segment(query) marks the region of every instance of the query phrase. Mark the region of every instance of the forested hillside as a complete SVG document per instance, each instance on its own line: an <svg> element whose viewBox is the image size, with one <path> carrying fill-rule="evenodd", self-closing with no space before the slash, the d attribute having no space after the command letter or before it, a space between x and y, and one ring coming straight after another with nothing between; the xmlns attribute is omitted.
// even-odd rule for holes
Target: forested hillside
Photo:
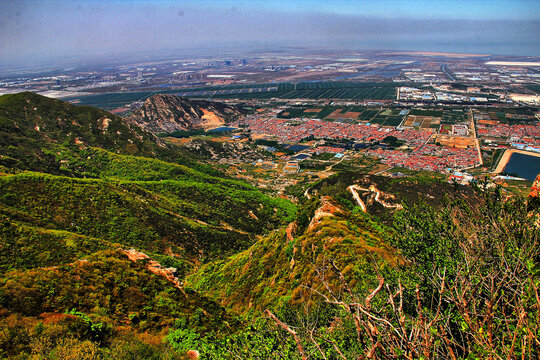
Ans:
<svg viewBox="0 0 540 360"><path fill-rule="evenodd" d="M517 195L503 196L499 188L487 189L479 184L464 186L428 176L382 177L348 167L327 178L314 177L285 189L289 199L273 196L190 158L189 147L179 149L119 117L100 110L76 106L28 93L0 96L0 358L27 359L339 359L532 359L540 356L540 282L539 211L536 191L528 200Z"/></svg>
<svg viewBox="0 0 540 360"><path fill-rule="evenodd" d="M469 203L467 195L460 199L460 187L443 194L439 204L429 205L421 199L394 213L391 226L384 225L376 217L362 213L356 205L351 212L344 209L350 201L344 197L330 207L312 199L306 200L297 220L298 225L306 208L316 221L294 236L283 230L261 240L242 253L206 265L188 279L198 290L221 301L224 306L260 318L251 327L233 335L234 352L244 358L332 359L337 358L415 359L419 358L446 359L491 358L495 359L536 358L539 353L540 317L539 289L540 284L539 221L538 208L531 208L522 197L502 202L499 191L480 191L481 204ZM202 338L197 343L205 358L229 358L231 334L217 339ZM183 333L172 333L175 347L195 346ZM333 186L323 180L321 188L338 194L339 181L332 180Z"/></svg>
<svg viewBox="0 0 540 360"><path fill-rule="evenodd" d="M144 338L143 334L149 332L156 338L176 321L194 329L231 329L235 322L226 310L183 286L183 277L203 263L246 249L255 241L255 237L292 220L297 207L288 201L269 197L245 183L228 178L206 165L187 160L186 155L136 126L125 123L123 119L100 110L76 106L30 93L0 96L0 114L2 138L0 146L0 270L0 322L3 334L0 338L1 356L66 351L64 337L83 351L100 347L107 350L113 342L123 342L128 335L150 352L168 352L162 345ZM49 347L36 350L37 342L44 342L54 331L60 331L60 338L51 338ZM140 252L139 260L128 257L130 251ZM45 329L36 332L37 324Z"/></svg>

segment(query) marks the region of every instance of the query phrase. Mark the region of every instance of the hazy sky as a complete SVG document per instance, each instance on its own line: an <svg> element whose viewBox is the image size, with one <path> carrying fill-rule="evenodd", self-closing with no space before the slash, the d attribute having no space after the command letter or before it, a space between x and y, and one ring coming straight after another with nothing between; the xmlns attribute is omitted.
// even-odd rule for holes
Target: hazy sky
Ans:
<svg viewBox="0 0 540 360"><path fill-rule="evenodd" d="M187 1L99 0L0 0L0 63L18 62L22 61L38 63L52 57L123 53L129 51L149 51L221 44L254 44L272 46L278 44L359 49L366 48L424 50L438 50L500 54L540 55L540 1L536 0L442 0L355 0L321 1L311 0L263 1L193 0Z"/></svg>

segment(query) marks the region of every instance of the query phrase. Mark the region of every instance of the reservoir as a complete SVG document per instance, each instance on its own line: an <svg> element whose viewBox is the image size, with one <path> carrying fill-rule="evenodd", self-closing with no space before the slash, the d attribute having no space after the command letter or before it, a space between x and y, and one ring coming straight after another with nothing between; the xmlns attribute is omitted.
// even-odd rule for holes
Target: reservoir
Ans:
<svg viewBox="0 0 540 360"><path fill-rule="evenodd" d="M238 129L235 127L218 127L220 128L216 128L208 130L207 132L219 133L220 132L228 132L233 131Z"/></svg>
<svg viewBox="0 0 540 360"><path fill-rule="evenodd" d="M540 173L540 156L536 156L519 153L513 153L510 158L503 171L508 174L517 174L518 177L524 178L528 180L534 181L538 173Z"/></svg>

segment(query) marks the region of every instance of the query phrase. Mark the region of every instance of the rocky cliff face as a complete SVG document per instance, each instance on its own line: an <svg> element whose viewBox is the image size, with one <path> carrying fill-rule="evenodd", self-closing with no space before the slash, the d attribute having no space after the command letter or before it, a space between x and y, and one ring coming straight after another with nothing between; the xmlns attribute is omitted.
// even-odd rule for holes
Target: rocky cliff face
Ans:
<svg viewBox="0 0 540 360"><path fill-rule="evenodd" d="M169 133L180 130L190 130L198 128L206 129L220 126L229 122L235 118L244 114L244 110L239 107L217 102L201 100L191 100L186 98L170 95L159 94L149 97L142 106L125 119L132 123L134 123L151 132L156 134L165 133Z"/></svg>
<svg viewBox="0 0 540 360"><path fill-rule="evenodd" d="M536 209L540 209L540 173L539 173L534 181L529 194L528 199L528 210L531 211ZM540 224L540 217L538 220L538 224Z"/></svg>
<svg viewBox="0 0 540 360"><path fill-rule="evenodd" d="M531 190L529 196L530 198L534 197L536 198L540 197L540 173L539 173L536 178L532 185Z"/></svg>

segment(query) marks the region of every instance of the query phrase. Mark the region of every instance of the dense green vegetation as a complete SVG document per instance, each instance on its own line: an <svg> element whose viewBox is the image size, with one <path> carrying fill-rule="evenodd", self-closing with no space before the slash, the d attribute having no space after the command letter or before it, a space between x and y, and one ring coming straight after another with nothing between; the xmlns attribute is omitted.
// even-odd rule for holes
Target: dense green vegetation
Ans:
<svg viewBox="0 0 540 360"><path fill-rule="evenodd" d="M539 92L540 94L540 86L537 84L528 84L530 85L526 85L526 88L533 91L538 94Z"/></svg>
<svg viewBox="0 0 540 360"><path fill-rule="evenodd" d="M405 142L398 139L394 136L388 136L383 139L383 142L391 146L392 147L398 147L404 144Z"/></svg>
<svg viewBox="0 0 540 360"><path fill-rule="evenodd" d="M3 130L8 134L0 147L3 152L2 159L13 159L11 167L5 167L7 175L0 178L2 212L8 222L17 222L27 226L69 232L160 252L168 248L192 259L201 259L211 254L221 254L250 245L254 235L276 226L294 214L294 206L287 201L269 198L245 183L223 178L221 174L207 166L186 161L183 155L167 146L152 135L137 128L133 130L119 118L100 110L75 106L29 93L0 97L0 111L7 126ZM124 149L136 144L150 152L137 152L148 157L127 155ZM41 173L17 173L21 170L39 170L66 176L54 176ZM77 142L59 141L64 137L69 137L72 132L78 132ZM106 130L102 125L104 118L111 119ZM48 159L47 167L42 166L42 155ZM178 162L172 163L159 160L154 156ZM22 151L13 150L16 143ZM16 138L13 133L23 134Z"/></svg>
<svg viewBox="0 0 540 360"><path fill-rule="evenodd" d="M89 145L124 154L137 154L147 156L165 155L169 151L164 143L157 141L153 135L137 127L131 127L124 123L121 118L96 108L74 106L58 100L50 99L31 93L20 93L0 96L0 149L2 153L0 160L0 165L28 170L34 170L59 173L59 165L50 154L45 151L50 144L75 145Z"/></svg>
<svg viewBox="0 0 540 360"><path fill-rule="evenodd" d="M181 130L166 134L163 134L159 136L161 137L165 137L184 138L188 138L194 136L204 135L208 135L208 134L205 130L201 129L195 129L193 130Z"/></svg>
<svg viewBox="0 0 540 360"><path fill-rule="evenodd" d="M409 115L426 116L440 117L443 115L443 111L441 110L433 110L415 109L411 109L409 113Z"/></svg>
<svg viewBox="0 0 540 360"><path fill-rule="evenodd" d="M236 190L193 181L122 182L97 179L79 179L32 173L0 176L1 203L6 214L16 221L29 219L28 223L57 230L65 230L82 235L99 238L153 251L162 252L169 247L189 258L198 258L242 248L250 244L250 233L256 233L276 225L295 208L283 208L282 204L288 206L285 201L271 199L255 191ZM238 213L250 212L259 220L248 217L238 217Z"/></svg>
<svg viewBox="0 0 540 360"><path fill-rule="evenodd" d="M221 95L217 94L212 97L217 98L259 99L277 98L278 99L352 99L357 100L372 99L376 100L389 99L394 99L396 93L395 89L401 84L391 83L369 83L338 81L331 82L314 82L286 83L278 84L278 88L276 91L260 92Z"/></svg>
<svg viewBox="0 0 540 360"><path fill-rule="evenodd" d="M354 286L360 289L364 288L373 275L369 258L380 259L381 264L394 264L400 260L394 250L386 244L384 239L386 235L383 230L366 215L359 212L350 213L339 208L335 208L335 215L321 218L291 240L285 235L285 230L281 230L259 241L250 248L233 256L227 261L214 262L205 266L188 280L197 290L219 301L225 306L247 311L260 310L270 307L276 308L285 304L300 304L314 307L313 299L303 286L308 284L320 291L316 269L331 259L349 275L354 275ZM299 228L306 227L301 221L299 217ZM310 216L305 218L311 220L315 208Z"/></svg>
<svg viewBox="0 0 540 360"><path fill-rule="evenodd" d="M220 306L192 292L185 292L172 286L167 280L149 272L141 262L134 263L119 251L111 250L89 255L77 262L56 267L27 270L15 270L4 274L0 281L0 310L4 312L0 318L2 333L0 340L0 355L25 358L24 354L35 356L50 356L51 351L61 352L52 359L83 358L87 347L92 347L93 357L86 358L98 359L101 353L106 358L115 358L129 349L124 349L118 354L117 346L124 342L133 342L132 351L145 344L140 334L150 331L155 333L173 325L175 321L189 329L203 334L211 330L232 328L239 325ZM62 357L63 345L72 348L72 357ZM147 353L163 353L161 349L147 345ZM119 324L129 325L130 332L123 332L118 328ZM14 315L6 317L6 309Z"/></svg>
<svg viewBox="0 0 540 360"><path fill-rule="evenodd" d="M296 207L287 200L267 196L246 183L228 178L209 166L186 160L185 155L143 130L126 125L122 119L97 109L79 107L28 93L0 97L0 117L3 137L0 146L0 262L0 357L18 355L22 358L41 356L86 358L122 358L138 351L154 358L177 358L182 355L160 341L169 327L178 326L203 334L211 330L230 331L239 324L221 307L188 289L176 286L187 273L193 272L200 263L233 254L250 246L256 237L294 218ZM129 248L145 252L141 261L130 260L123 252Z"/></svg>
<svg viewBox="0 0 540 360"><path fill-rule="evenodd" d="M206 267L192 279L198 282L205 278L225 286L224 299L233 299L232 308L247 308L236 301L249 301L248 309L257 308L266 309L264 319L234 337L235 354L244 354L245 358L257 358L261 353L276 357L282 354L291 359L312 358L318 359L341 358L357 358L371 354L376 358L537 358L540 353L536 340L540 334L538 288L540 284L540 253L538 249L539 231L535 222L540 214L518 198L502 203L499 191L484 193L485 202L472 211L464 201L448 201L442 211L420 202L397 213L392 226L389 243L399 249L403 260L388 266L378 257L359 257L351 263L365 263L365 267L346 265L340 255L350 251L332 252L337 246L345 246L336 232L339 228L332 221L316 231L309 239L316 238L320 230L332 232L302 250L290 251L285 239L279 255L268 245L263 257L257 254L257 244L251 249L252 253L232 257L229 263L220 262ZM202 337L196 342L207 358L221 359L230 358L225 339ZM321 262L319 256L312 254L308 267L314 277L297 276L300 261L287 269L286 254L293 254L296 261L305 250L326 253L325 262ZM291 283L302 293L297 304L294 296L284 298L289 305L270 303L284 299L279 296L291 291ZM250 288L243 299L227 286L231 282L241 289ZM250 271L261 278L253 282L243 273ZM171 337L173 344L182 343L183 338ZM292 248L301 245L300 238L296 238ZM370 224L377 220L362 215ZM272 238L271 245L280 239Z"/></svg>
<svg viewBox="0 0 540 360"><path fill-rule="evenodd" d="M337 111L340 114L344 114L348 112L354 112L359 114L353 119L371 122L381 111L382 109L355 105L351 106L338 106L326 105L322 106L314 105L309 107L303 105L301 106L297 106L289 107L279 113L278 117L287 119L300 117L324 119L332 121L328 116ZM309 109L321 109L317 112L305 111ZM377 123L384 123L385 119L383 119ZM400 112L398 109L396 115ZM351 121L352 119L346 119Z"/></svg>
<svg viewBox="0 0 540 360"><path fill-rule="evenodd" d="M516 195L505 201L499 189L491 190L443 182L435 173L407 171L408 176L393 178L360 173L357 166L373 166L365 158L333 167L337 174L311 183L307 180L288 187L286 193L298 202L271 197L241 181L223 176L219 171L188 159L176 148L106 112L67 104L28 93L0 97L0 272L0 359L186 359L190 350L198 350L201 359L333 359L337 358L452 359L531 359L540 357L540 296L539 208L537 199L527 201ZM354 184L365 190L359 196L368 211L364 213L348 187ZM383 202L403 205L403 210L385 207L375 196L375 188ZM318 85L289 91L327 91ZM386 138L387 143L399 145L395 138Z"/></svg>

